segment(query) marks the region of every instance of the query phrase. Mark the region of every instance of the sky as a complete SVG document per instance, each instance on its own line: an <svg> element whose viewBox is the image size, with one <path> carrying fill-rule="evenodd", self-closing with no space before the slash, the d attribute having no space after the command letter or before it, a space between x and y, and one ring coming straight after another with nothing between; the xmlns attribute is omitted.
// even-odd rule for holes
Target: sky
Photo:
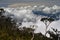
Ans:
<svg viewBox="0 0 60 40"><path fill-rule="evenodd" d="M34 25L35 26L34 28L35 28L35 31L34 31L35 33L40 33L41 32L44 35L46 31L45 31L46 30L46 26L44 22L40 21L42 18L48 17L48 18L51 17L56 20L50 23L50 25L48 26L47 31L49 30L49 31L52 31L52 29L51 28L58 29L58 31L60 31L60 20L59 20L60 19L60 6L54 5L53 7L44 6L45 7L41 6L39 7L37 6L37 7L36 6L33 6L33 7L28 7L27 5L26 7L19 7L19 8L4 8L5 12L3 15L5 15L6 17L11 17L12 18L11 21L15 20L16 24L19 26L18 28L20 28L20 27L32 27ZM19 25L20 23L22 23L22 25ZM49 22L46 23L49 24ZM49 35L47 35L49 37ZM33 11L35 11L33 12ZM57 20L57 19L59 19ZM48 16L49 15L49 16ZM36 28L35 27L36 27Z"/></svg>
<svg viewBox="0 0 60 40"><path fill-rule="evenodd" d="M37 32L41 32L41 33L45 34L45 25L42 25L44 23L40 22L40 20L41 19L40 16L37 16L33 14L32 9L34 9L34 7L32 7L32 9L29 8L29 9L26 10L25 8L27 8L25 7L25 8L24 7L21 8L21 10L19 10L19 8L18 9L10 9L10 8L5 8L5 11L6 11L5 16L8 16L9 17L9 15L11 15L11 14L15 16L10 16L11 17L14 19L17 20L17 23L22 22L23 25L22 26L24 26L27 25L28 28L28 25L34 24L33 25L37 25L39 27L35 31L37 33ZM0 7L4 6L3 7L7 7L8 5L11 5L16 3L25 3L25 2L30 3L30 2L36 2L44 5L52 5L52 7L47 7L47 6L46 7L45 6L43 7L41 6L41 10L42 10L42 12L50 13L52 12L55 13L55 10L56 12L60 12L60 0L0 0ZM60 30L60 25L59 25L60 24L60 20L58 21L53 22L52 24L49 26L48 31L51 27L57 28L58 30ZM38 6L36 10L40 10ZM22 20L24 21L22 22ZM56 6L59 5L59 6ZM58 24L58 27L57 27ZM56 5L54 6L54 5ZM19 13L17 14L17 13ZM29 24L27 25L27 24ZM36 6L35 7L36 7Z"/></svg>
<svg viewBox="0 0 60 40"><path fill-rule="evenodd" d="M0 0L0 6L6 6L11 4L20 3L29 2L27 3L32 2L38 2L45 5L47 4L48 5L60 5L60 0Z"/></svg>

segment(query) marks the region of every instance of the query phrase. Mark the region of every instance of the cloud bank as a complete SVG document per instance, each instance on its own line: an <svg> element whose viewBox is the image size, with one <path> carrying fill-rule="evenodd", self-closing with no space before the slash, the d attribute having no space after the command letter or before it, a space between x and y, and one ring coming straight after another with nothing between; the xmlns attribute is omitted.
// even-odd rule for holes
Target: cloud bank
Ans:
<svg viewBox="0 0 60 40"><path fill-rule="evenodd" d="M51 27L52 27L56 28L57 26L57 24L60 24L60 6L55 5L51 7L43 6L45 5L39 6L35 6L37 5L33 6L28 6L22 7L24 6L15 8L8 8L10 7L7 8L3 7L5 11L6 11L4 15L7 17L11 17L14 21L15 19L16 24L20 27L17 28L24 27L30 27L34 25L36 28L35 27L36 31L35 29L34 33L40 33L41 32L44 36L46 27L44 23L40 21L42 17L43 18L46 17L50 18L54 18L56 20L50 24L47 30L51 29ZM58 26L59 28L57 28L59 31L60 28L59 26L60 26L60 25ZM21 23L21 25L18 24ZM55 26L55 24L56 24L56 25Z"/></svg>

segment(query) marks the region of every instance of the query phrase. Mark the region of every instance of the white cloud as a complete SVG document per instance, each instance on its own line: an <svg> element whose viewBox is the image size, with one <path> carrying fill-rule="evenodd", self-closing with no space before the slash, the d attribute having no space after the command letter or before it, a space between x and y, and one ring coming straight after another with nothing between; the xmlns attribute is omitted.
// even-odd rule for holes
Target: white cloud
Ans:
<svg viewBox="0 0 60 40"><path fill-rule="evenodd" d="M37 11L41 11L48 14L49 13L54 13L55 15L55 13L60 11L60 6L58 6L54 5L53 7L49 7L41 6L42 7L38 6L31 7L32 6L27 7L29 6L25 7L13 8L4 8L6 12L5 15L6 16L8 17L10 14L10 18L12 15L12 17L16 22L17 23L22 23L22 25L20 26L24 27L22 26L31 27L29 26L34 25L38 26L34 32L37 33L42 32L40 33L45 34L45 29L46 27L43 22L40 21L41 17L42 18L47 16L37 15L36 15L31 11L33 10ZM48 30L52 28L51 27L57 28L59 31L60 29L60 24L59 26L60 22L60 21L55 21L53 22L52 22L48 28ZM35 9L33 8L35 7ZM57 26L58 24L58 27Z"/></svg>

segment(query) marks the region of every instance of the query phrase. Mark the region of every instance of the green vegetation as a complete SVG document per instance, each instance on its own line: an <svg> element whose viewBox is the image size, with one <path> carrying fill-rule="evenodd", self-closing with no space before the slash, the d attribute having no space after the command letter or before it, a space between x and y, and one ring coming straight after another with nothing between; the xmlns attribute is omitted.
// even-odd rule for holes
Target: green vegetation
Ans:
<svg viewBox="0 0 60 40"><path fill-rule="evenodd" d="M11 18L7 17L9 18L7 18L3 16L1 16L2 14L0 16L0 40L31 40L31 39L33 35L33 30L35 29L23 27L24 28L19 30L17 27L15 22L13 20L13 23L11 23ZM32 40L53 40L44 36L40 33L36 34L34 34L34 39ZM0 13L1 13L1 12L0 11Z"/></svg>

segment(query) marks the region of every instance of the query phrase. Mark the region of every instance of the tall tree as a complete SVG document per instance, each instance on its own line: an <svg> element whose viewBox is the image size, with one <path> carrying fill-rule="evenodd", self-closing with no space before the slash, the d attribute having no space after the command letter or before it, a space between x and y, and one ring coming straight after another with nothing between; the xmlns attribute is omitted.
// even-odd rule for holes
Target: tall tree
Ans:
<svg viewBox="0 0 60 40"><path fill-rule="evenodd" d="M46 30L44 31L47 32L47 29L48 27L51 23L52 22L55 20L52 18L42 18L41 20L46 26ZM46 37L46 33L45 34ZM49 22L49 23L48 24L48 22Z"/></svg>

